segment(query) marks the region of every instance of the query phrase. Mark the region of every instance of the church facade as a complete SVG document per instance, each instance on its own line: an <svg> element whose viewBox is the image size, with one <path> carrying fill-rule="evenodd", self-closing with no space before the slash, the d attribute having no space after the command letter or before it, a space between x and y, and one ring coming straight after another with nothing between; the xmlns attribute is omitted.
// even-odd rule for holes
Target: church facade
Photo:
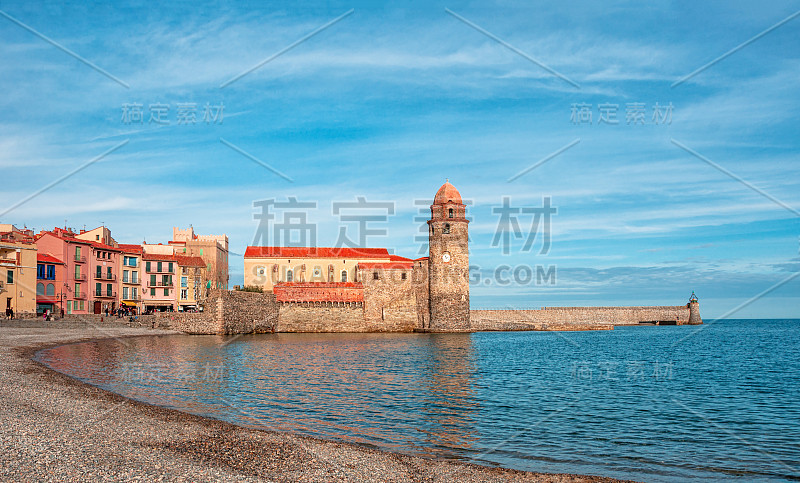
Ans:
<svg viewBox="0 0 800 483"><path fill-rule="evenodd" d="M339 331L470 331L468 221L466 217L466 207L457 189L447 181L437 192L431 207L431 216L428 222L429 257L413 259L392 255L384 248L271 247L249 246L244 254L245 286L256 286L273 297L277 307L275 331L329 331L332 327Z"/></svg>

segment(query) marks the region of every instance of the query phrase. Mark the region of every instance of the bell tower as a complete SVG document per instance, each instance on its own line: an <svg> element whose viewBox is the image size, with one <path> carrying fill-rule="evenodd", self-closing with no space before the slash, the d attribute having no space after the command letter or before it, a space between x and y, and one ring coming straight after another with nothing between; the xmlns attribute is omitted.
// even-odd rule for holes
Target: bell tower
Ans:
<svg viewBox="0 0 800 483"><path fill-rule="evenodd" d="M447 181L438 191L431 206L431 218L428 222L429 228L429 259L428 264L430 325L429 330L470 330L469 276L468 221L465 216L465 206L457 189Z"/></svg>

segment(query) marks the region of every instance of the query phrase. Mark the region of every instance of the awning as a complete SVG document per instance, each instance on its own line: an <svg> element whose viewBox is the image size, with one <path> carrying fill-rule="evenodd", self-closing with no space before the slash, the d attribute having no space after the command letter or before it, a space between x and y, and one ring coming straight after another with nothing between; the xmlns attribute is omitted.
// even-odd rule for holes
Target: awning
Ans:
<svg viewBox="0 0 800 483"><path fill-rule="evenodd" d="M133 307L137 307L137 305L135 302L123 301L121 303L122 306Z"/></svg>

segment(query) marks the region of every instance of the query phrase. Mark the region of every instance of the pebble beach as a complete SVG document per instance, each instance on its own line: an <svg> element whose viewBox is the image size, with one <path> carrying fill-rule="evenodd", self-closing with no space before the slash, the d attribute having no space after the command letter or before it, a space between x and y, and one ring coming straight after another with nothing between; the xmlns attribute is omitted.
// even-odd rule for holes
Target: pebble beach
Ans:
<svg viewBox="0 0 800 483"><path fill-rule="evenodd" d="M99 327L83 322L3 321L0 326L0 478L4 481L197 481L420 482L459 481L482 482L532 481L543 482L608 482L620 480L594 476L532 473L386 452L363 446L241 427L131 400L62 375L32 360L36 350L66 343L109 337L129 337L168 334L172 332L110 324Z"/></svg>

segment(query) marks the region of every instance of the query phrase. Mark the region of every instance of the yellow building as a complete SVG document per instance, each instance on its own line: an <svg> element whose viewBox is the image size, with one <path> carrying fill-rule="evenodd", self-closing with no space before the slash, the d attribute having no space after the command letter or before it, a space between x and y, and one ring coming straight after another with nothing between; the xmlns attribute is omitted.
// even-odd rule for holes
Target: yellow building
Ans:
<svg viewBox="0 0 800 483"><path fill-rule="evenodd" d="M244 285L261 287L265 292L272 292L276 282L359 282L358 263L385 263L399 260L408 261L409 259L392 255L384 248L350 248L304 247L270 247L248 246L244 256Z"/></svg>
<svg viewBox="0 0 800 483"><path fill-rule="evenodd" d="M207 273L205 261L199 257L189 257L176 255L178 270L178 289L176 292L178 310L190 310L199 309L205 299L206 293L206 286L209 276Z"/></svg>
<svg viewBox="0 0 800 483"><path fill-rule="evenodd" d="M0 304L2 304L2 315L8 314L12 309L15 318L36 316L37 254L36 245L31 241L15 241L8 237L0 237Z"/></svg>

